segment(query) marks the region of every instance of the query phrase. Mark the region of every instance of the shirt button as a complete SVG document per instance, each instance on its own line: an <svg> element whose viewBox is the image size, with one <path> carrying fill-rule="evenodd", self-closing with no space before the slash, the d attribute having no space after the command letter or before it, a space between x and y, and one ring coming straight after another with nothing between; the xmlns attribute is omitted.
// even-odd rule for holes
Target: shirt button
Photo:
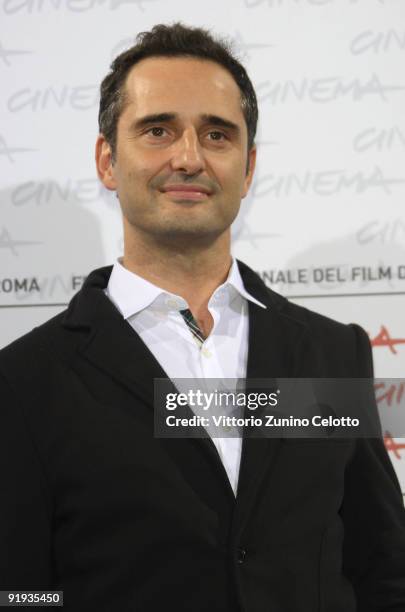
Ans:
<svg viewBox="0 0 405 612"><path fill-rule="evenodd" d="M223 304L226 298L224 294L223 293L219 293L214 296L214 303L221 304Z"/></svg>
<svg viewBox="0 0 405 612"><path fill-rule="evenodd" d="M204 347L201 351L202 355L207 358L213 357L212 356L212 352L205 348Z"/></svg>
<svg viewBox="0 0 405 612"><path fill-rule="evenodd" d="M237 560L238 564L242 564L245 562L246 558L246 549L242 548L238 548L237 551Z"/></svg>
<svg viewBox="0 0 405 612"><path fill-rule="evenodd" d="M170 299L166 301L167 306L169 306L171 308L178 308L178 302L176 300Z"/></svg>

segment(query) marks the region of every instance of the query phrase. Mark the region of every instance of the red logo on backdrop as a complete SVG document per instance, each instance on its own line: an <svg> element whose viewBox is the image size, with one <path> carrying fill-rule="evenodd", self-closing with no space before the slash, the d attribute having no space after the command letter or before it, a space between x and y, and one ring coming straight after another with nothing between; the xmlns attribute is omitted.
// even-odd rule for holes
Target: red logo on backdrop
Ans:
<svg viewBox="0 0 405 612"><path fill-rule="evenodd" d="M405 382L388 384L384 383L376 383L374 387L376 394L377 403L386 402L388 406L400 403L405 391ZM395 347L401 344L405 344L405 338L392 338L387 328L382 324L379 333L374 338L370 338L372 347L387 347L391 353L397 355L398 353ZM405 451L405 442L398 442L394 439L389 431L386 431L384 435L384 443L387 451L393 453L397 459L402 459L402 455L401 451Z"/></svg>
<svg viewBox="0 0 405 612"><path fill-rule="evenodd" d="M405 383L403 382L393 383L388 386L385 382L383 382L374 384L374 389L376 393L376 399L377 403L386 402L388 406L392 406L393 403L400 404L405 391ZM377 392L381 390L383 391L379 394Z"/></svg>
<svg viewBox="0 0 405 612"><path fill-rule="evenodd" d="M392 338L387 328L383 325L381 325L380 331L376 337L371 339L371 345L374 347L388 347L390 351L394 354L398 354L398 352L394 346L401 344L405 344L405 338Z"/></svg>
<svg viewBox="0 0 405 612"><path fill-rule="evenodd" d="M387 383L383 382L375 383L374 386L377 404L380 404L384 402L390 407L394 404L399 405L405 393L405 383L401 381L396 383ZM384 443L388 452L392 452L397 459L402 459L402 455L400 451L405 450L405 443L395 441L390 432L386 431L384 435Z"/></svg>
<svg viewBox="0 0 405 612"><path fill-rule="evenodd" d="M389 432L385 432L384 439L385 446L388 452L392 452L397 459L402 459L402 455L400 452L401 450L405 450L405 443L402 443L396 442Z"/></svg>

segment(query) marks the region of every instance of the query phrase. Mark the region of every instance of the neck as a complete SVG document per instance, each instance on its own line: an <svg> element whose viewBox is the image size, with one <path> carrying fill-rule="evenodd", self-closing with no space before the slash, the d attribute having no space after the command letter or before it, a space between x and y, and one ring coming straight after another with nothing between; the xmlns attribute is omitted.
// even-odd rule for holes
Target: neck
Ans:
<svg viewBox="0 0 405 612"><path fill-rule="evenodd" d="M231 265L230 244L230 231L225 232L219 236L210 239L200 240L195 239L166 241L161 237L153 237L130 230L124 226L124 254L123 263L124 267L165 290L183 297L187 302L194 316L205 331L209 330L212 322L207 306L210 298L215 289L225 281Z"/></svg>

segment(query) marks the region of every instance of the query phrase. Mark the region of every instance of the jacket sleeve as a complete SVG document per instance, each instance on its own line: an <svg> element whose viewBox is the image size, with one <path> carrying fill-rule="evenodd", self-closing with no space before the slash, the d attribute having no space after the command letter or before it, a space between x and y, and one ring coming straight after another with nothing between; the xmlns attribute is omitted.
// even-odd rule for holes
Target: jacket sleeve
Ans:
<svg viewBox="0 0 405 612"><path fill-rule="evenodd" d="M51 582L51 511L50 498L40 460L16 397L16 392L0 373L0 474L1 492L0 515L0 590L16 590L49 589ZM29 398L29 389L24 391L25 396Z"/></svg>
<svg viewBox="0 0 405 612"><path fill-rule="evenodd" d="M341 514L343 519L345 531L343 558L343 571L353 585L357 596L358 612L405 612L405 513L400 486L382 439L378 438L358 438L354 452L345 474L345 490ZM358 377L373 377L373 370L371 348L367 335L359 326L353 326L356 337L358 364ZM376 403L369 409L377 411Z"/></svg>

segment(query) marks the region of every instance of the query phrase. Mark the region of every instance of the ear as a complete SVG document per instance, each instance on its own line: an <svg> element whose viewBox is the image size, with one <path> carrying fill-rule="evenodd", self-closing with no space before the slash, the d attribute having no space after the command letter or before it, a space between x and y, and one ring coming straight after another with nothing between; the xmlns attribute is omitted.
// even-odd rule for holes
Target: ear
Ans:
<svg viewBox="0 0 405 612"><path fill-rule="evenodd" d="M248 157L248 171L244 180L243 188L242 193L242 199L245 198L249 190L253 178L256 162L256 158L257 152L256 147L257 146L253 145L249 152Z"/></svg>
<svg viewBox="0 0 405 612"><path fill-rule="evenodd" d="M99 134L96 142L95 153L96 167L98 176L106 188L110 190L116 190L117 186L114 176L114 171L112 161L112 154L110 145L106 140L103 134Z"/></svg>

